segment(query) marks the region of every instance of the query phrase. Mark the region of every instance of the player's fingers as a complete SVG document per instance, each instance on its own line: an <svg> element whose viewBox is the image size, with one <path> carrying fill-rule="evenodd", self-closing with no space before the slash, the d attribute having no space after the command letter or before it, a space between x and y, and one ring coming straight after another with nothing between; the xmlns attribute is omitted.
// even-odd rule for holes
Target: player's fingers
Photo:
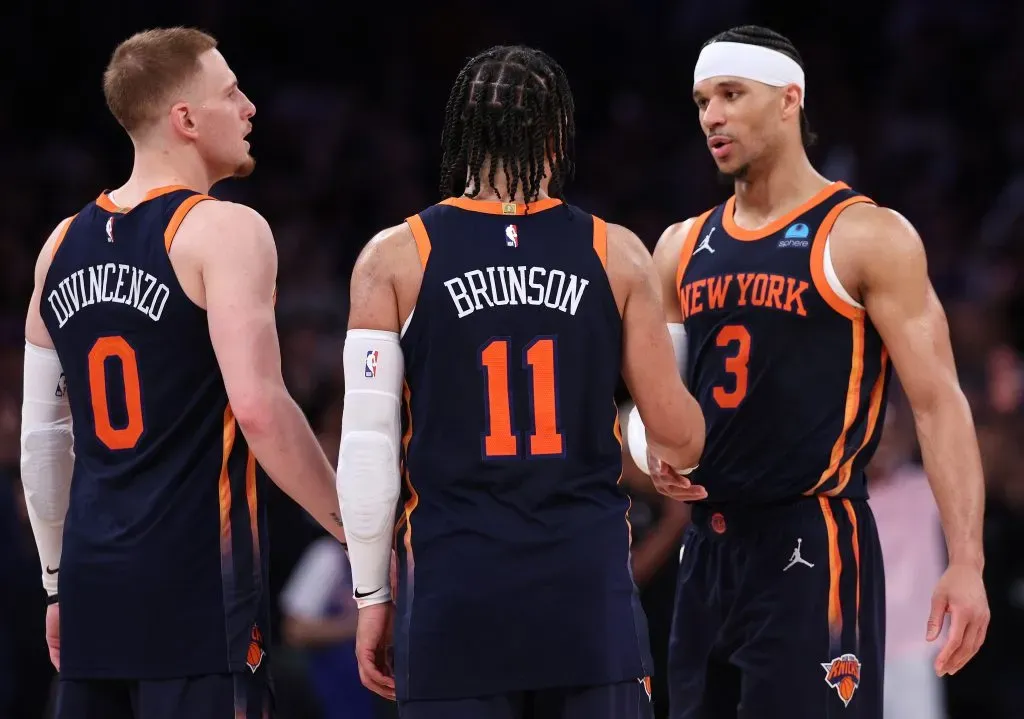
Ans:
<svg viewBox="0 0 1024 719"><path fill-rule="evenodd" d="M395 695L393 679L383 674L378 668L373 660L372 655L362 654L358 659L359 672L361 681L365 687L383 697L393 699Z"/></svg>
<svg viewBox="0 0 1024 719"><path fill-rule="evenodd" d="M964 639L959 649L949 662L950 666L949 673L954 674L964 667L974 656L980 648L983 641L987 627L987 620L979 613L975 613L970 620L964 633Z"/></svg>
<svg viewBox="0 0 1024 719"><path fill-rule="evenodd" d="M931 608L926 627L926 639L930 642L938 638L944 622L944 619L948 605L946 594L937 590L933 595L931 604Z"/></svg>
<svg viewBox="0 0 1024 719"><path fill-rule="evenodd" d="M49 658L55 669L59 672L60 668L60 659L59 648L51 646L49 649Z"/></svg>
<svg viewBox="0 0 1024 719"><path fill-rule="evenodd" d="M951 659L959 649L964 640L964 633L966 629L965 619L960 608L951 605L950 610L951 620L949 633L946 642L935 661L935 669L937 674L941 676L949 671Z"/></svg>

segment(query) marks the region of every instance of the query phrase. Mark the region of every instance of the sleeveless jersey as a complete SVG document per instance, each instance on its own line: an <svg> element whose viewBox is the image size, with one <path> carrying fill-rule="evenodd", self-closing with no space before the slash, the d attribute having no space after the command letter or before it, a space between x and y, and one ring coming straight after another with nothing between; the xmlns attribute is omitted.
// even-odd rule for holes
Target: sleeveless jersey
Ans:
<svg viewBox="0 0 1024 719"><path fill-rule="evenodd" d="M210 338L206 315L181 289L167 254L178 226L195 203L213 199L180 186L155 189L134 209L118 209L105 193L71 219L56 247L44 286L40 310L61 361L73 418L75 459L59 576L62 676L73 678L160 678L256 669L262 661L268 613L265 479L234 420Z"/></svg>
<svg viewBox="0 0 1024 719"><path fill-rule="evenodd" d="M554 199L525 205L460 199L446 200L409 219L425 269L417 303L401 339L406 367L403 456L405 506L398 525L401 585L396 623L396 680L400 699L460 698L549 687L605 684L645 677L650 673L647 627L630 571L628 499L621 487L621 445L614 394L620 376L622 324L605 269L607 236L604 221Z"/></svg>
<svg viewBox="0 0 1024 719"><path fill-rule="evenodd" d="M871 201L838 182L832 183L800 207L760 230L745 230L733 222L734 197L697 219L683 244L677 276L677 288L688 340L686 380L705 413L706 447L694 479L708 489L708 502L764 503L817 494L853 498L867 498L864 468L877 446L883 422L891 366L883 342L864 311L839 296L826 275L826 246L833 223L848 205Z"/></svg>

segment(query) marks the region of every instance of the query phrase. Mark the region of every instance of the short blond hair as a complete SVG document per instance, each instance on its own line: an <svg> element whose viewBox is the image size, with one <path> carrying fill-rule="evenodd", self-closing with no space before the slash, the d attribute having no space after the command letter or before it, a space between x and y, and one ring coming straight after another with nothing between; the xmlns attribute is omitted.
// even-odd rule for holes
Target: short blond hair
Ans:
<svg viewBox="0 0 1024 719"><path fill-rule="evenodd" d="M130 134L158 118L172 93L181 87L200 71L200 55L217 46L217 41L210 35L194 28L175 27L152 29L137 33L120 44L114 51L104 73L103 88L108 107L119 124Z"/></svg>

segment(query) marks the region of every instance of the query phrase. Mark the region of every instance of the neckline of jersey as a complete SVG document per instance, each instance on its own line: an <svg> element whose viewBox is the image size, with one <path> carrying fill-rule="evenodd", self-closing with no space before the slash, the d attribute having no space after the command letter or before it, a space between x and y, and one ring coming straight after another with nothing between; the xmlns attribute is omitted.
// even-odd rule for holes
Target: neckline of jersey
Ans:
<svg viewBox="0 0 1024 719"><path fill-rule="evenodd" d="M518 215L533 214L544 211L563 204L561 199L553 198L545 198L529 203L477 200L464 196L459 197L451 197L444 200L439 204L457 207L469 211L497 215Z"/></svg>
<svg viewBox="0 0 1024 719"><path fill-rule="evenodd" d="M168 185L151 189L146 193L141 201L136 205L132 207L123 207L118 205L110 198L107 190L103 191L96 200L96 204L102 209L114 213L125 214L142 204L153 199L172 192L193 189L183 185Z"/></svg>
<svg viewBox="0 0 1024 719"><path fill-rule="evenodd" d="M840 190L848 189L848 185L841 181L836 181L824 187L805 202L764 226L754 229L743 228L734 221L735 195L731 196L726 202L724 209L722 223L723 228L732 238L743 241L755 241L763 239L780 231L792 223L802 215Z"/></svg>

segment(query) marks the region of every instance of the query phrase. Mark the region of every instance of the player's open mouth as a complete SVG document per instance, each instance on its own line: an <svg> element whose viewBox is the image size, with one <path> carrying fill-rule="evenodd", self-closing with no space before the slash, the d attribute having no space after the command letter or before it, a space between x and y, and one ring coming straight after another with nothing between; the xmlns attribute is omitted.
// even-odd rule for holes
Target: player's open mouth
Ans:
<svg viewBox="0 0 1024 719"><path fill-rule="evenodd" d="M732 144L732 140L723 136L712 136L708 138L708 146L714 157L719 158L723 157L728 151Z"/></svg>

